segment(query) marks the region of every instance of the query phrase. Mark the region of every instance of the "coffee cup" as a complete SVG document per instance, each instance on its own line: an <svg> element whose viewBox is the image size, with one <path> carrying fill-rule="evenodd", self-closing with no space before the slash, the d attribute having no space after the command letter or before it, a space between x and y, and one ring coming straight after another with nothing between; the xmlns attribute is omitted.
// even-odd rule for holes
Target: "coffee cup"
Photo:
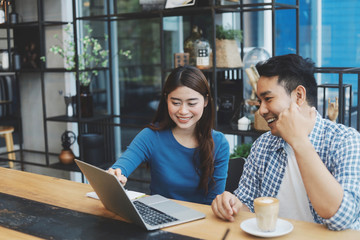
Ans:
<svg viewBox="0 0 360 240"><path fill-rule="evenodd" d="M254 200L254 207L256 218L257 225L260 230L264 232L270 232L275 231L279 210L279 201L277 198L269 197L259 197Z"/></svg>

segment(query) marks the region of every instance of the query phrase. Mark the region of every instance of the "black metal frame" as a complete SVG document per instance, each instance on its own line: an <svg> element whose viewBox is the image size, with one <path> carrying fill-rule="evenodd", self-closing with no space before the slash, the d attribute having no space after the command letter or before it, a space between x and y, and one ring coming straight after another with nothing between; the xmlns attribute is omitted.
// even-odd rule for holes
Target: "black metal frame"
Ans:
<svg viewBox="0 0 360 240"><path fill-rule="evenodd" d="M351 119L352 97L352 85L343 83L343 78L344 74L357 74L357 82L358 86L357 93L357 105L356 109L353 109L357 112L356 123L356 129L360 132L360 97L359 93L360 81L360 68L332 67L334 68L321 67L323 68L316 68L315 73L328 74L338 74L338 83L332 84L322 84L317 87L322 88L325 94L325 88L337 88L338 90L339 111L338 122L344 124L345 124L345 90L348 88L350 91L350 96L349 100L350 102L349 117L348 115L349 121L349 126L351 126ZM326 101L324 93L323 105L323 115L325 118L325 104Z"/></svg>
<svg viewBox="0 0 360 240"><path fill-rule="evenodd" d="M239 4L222 6L216 5L214 0L210 1L209 6L182 8L168 9L146 12L124 13L111 13L108 6L106 15L77 17L76 0L73 0L73 23L75 47L77 52L77 22L85 20L99 20L107 23L107 30L111 35L111 22L134 19L149 18L160 18L161 64L161 74L163 83L166 75L172 69L166 69L165 60L163 20L164 17L181 15L185 16L205 13L209 13L212 18L212 37L211 41L215 43L216 36L215 25L215 18L216 14L231 12L236 12L240 13L240 27L243 31L244 25L243 13L254 11L272 11L272 33L273 55L275 54L276 45L275 44L275 18L277 10L288 9L296 9L296 53L299 53L299 1L297 0L295 5L277 3L273 0L269 3L244 4L242 0ZM116 123L112 120L116 118L126 119L128 116L115 115L113 111L113 103L111 103L111 115L90 118L72 117L62 116L48 117L46 111L45 86L45 72L68 72L64 69L54 69L46 68L45 63L41 63L40 70L20 70L19 73L23 71L34 72L39 72L41 80L42 103L44 128L44 134L45 148L43 152L22 149L21 152L43 153L45 156L45 164L39 164L28 162L22 159L14 161L24 164L32 164L46 167L63 168L60 166L51 164L49 158L58 155L55 153L50 153L48 143L48 129L47 124L52 121L59 122L76 122L81 130L82 126L94 124L105 131L110 132L113 127L128 127L141 128L145 125L126 124ZM67 24L67 22L51 21L45 21L43 12L44 0L37 0L38 22L21 23L22 26L34 26L39 28L40 38L41 55L45 56L45 27L50 26ZM216 49L213 47L213 67L209 70L204 71L209 75L215 103L218 96L218 73L225 71L230 71L235 70L241 72L239 81L242 81L243 73L241 68L235 69L221 69L216 67ZM248 136L256 138L262 133L254 131L238 131L222 126L217 125L216 128L225 133L237 135L244 137ZM110 87L112 87L113 72L109 71L109 75ZM82 154L83 149L80 141L80 159ZM79 82L76 81L77 92L79 92ZM109 69L112 69L112 61L109 61ZM111 0L106 0L107 6L111 4ZM112 91L110 91L110 99L114 98ZM111 36L108 40L111 47ZM110 48L110 56L112 56L112 49ZM80 72L76 67L75 73ZM241 50L241 59L244 54ZM241 48L244 48L243 43L241 43ZM115 157L110 154L109 158ZM70 168L65 165L64 169ZM112 146L111 151L113 151L114 146ZM104 117L108 120L103 121ZM7 25L7 27L17 27L11 26ZM109 142L111 142L111 133ZM79 94L78 101L80 103Z"/></svg>

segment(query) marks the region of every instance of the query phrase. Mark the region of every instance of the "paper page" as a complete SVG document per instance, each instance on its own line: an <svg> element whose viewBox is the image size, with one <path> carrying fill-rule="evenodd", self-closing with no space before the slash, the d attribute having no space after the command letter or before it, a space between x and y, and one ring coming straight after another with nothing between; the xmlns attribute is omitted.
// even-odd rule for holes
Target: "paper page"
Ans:
<svg viewBox="0 0 360 240"><path fill-rule="evenodd" d="M146 195L147 194L139 192L128 190L126 190L126 192L128 196L131 200L137 199ZM90 192L86 193L86 196L89 197L96 199L100 199L99 198L95 192Z"/></svg>

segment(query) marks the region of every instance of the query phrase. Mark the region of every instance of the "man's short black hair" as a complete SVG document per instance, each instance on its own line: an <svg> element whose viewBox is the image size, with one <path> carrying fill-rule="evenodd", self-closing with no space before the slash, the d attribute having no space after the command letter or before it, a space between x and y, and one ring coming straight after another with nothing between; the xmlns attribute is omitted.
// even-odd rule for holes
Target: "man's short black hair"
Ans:
<svg viewBox="0 0 360 240"><path fill-rule="evenodd" d="M317 84L314 75L314 69L315 71L314 63L311 59L307 58L305 59L298 55L294 54L290 54L286 55L276 56L270 58L266 61L260 62L256 65L257 70L260 76L271 77L278 76L278 83L282 85L285 89L289 95L297 86L302 85L306 90L306 100L310 106L317 106Z"/></svg>

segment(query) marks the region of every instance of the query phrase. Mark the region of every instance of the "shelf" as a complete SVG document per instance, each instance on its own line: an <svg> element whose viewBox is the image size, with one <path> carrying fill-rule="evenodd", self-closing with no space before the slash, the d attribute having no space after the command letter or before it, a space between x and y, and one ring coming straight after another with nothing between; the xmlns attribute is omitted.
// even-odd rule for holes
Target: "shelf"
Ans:
<svg viewBox="0 0 360 240"><path fill-rule="evenodd" d="M223 132L225 134L229 134L243 136L256 137L256 138L260 136L267 131L258 131L253 129L248 131L241 131L233 128L229 125L220 125L222 126L218 126L216 130L219 131Z"/></svg>
<svg viewBox="0 0 360 240"><path fill-rule="evenodd" d="M20 22L15 24L7 23L0 24L0 29L12 28L14 29L18 28L31 27L37 27L39 26L39 22L37 21L33 21L29 22ZM46 21L42 22L42 25L47 26L59 26L68 24L68 22L56 21Z"/></svg>
<svg viewBox="0 0 360 240"><path fill-rule="evenodd" d="M223 68L215 67L211 67L207 69L201 69L202 72L206 73L210 73L214 72L215 69L215 72L220 72L236 70L242 70L243 68L244 67L234 68ZM162 70L165 72L169 72L170 73L173 69L174 68L167 68Z"/></svg>
<svg viewBox="0 0 360 240"><path fill-rule="evenodd" d="M118 39L119 48L131 48L135 56L132 61L121 62L120 81L120 91L110 68L95 68L102 73L101 84L96 82L92 87L98 113L104 113L89 118L71 117L63 115L47 116L46 110L52 107L46 103L48 97L46 89L51 73L74 73L93 70L95 69L77 70L68 70L64 68L47 68L45 63L41 61L15 72L20 77L26 77L24 73L30 73L39 74L41 89L41 96L44 124L43 128L44 132L44 152L30 153L24 149L23 164L28 164L68 171L80 171L75 164L65 165L61 164L58 159L58 154L48 152L55 147L48 144L60 139L59 133L52 134L50 125L54 122L69 123L76 123L79 135L97 133L104 135L104 147L107 161L115 161L115 156L119 151L114 145L121 141L120 151L133 139L134 134L151 122L156 110L153 103L157 101L167 74L173 70L172 65L168 64L174 51L183 51L176 49L167 49L168 44L178 44L177 39L173 41L165 24L168 17L183 16L183 28L175 28L170 30L184 31L173 36L185 35L191 25L196 24L204 28L204 33L210 43L215 44L215 35L216 23L220 22L220 14L235 13L236 17L234 25L242 31L248 20L241 13L252 11L274 11L282 9L298 9L297 5L282 4L272 1L268 3L240 4L199 6L201 1L196 2L198 6L190 7L112 14L113 9L108 9L105 1L98 16L78 16L77 1L73 0L72 18L71 23L78 28L82 26L81 21L85 21L90 24L94 21L98 31L95 35L106 45L112 47L114 43L110 40ZM233 97L233 108L228 111L221 109L216 114L216 129L226 134L257 138L265 132L256 130L240 131L225 123L229 122L227 118L233 116L243 97L243 68L219 68L213 65L211 68L202 70L208 79L214 99L215 109L217 109L219 100ZM46 27L59 26L55 30L60 31L62 26L69 23L62 21L44 21L44 0L39 0L37 21L23 22L16 24L1 24L0 29L6 29L10 40L9 28L14 30L14 42L21 46L18 50L24 50L32 41L36 43L37 56L44 55L49 49L45 49L48 36L53 29ZM145 22L149 18L155 30L153 35L147 33L148 29L138 28L134 36L120 28L116 32L117 36L113 36L111 24L117 21L119 27L128 24L127 20L141 20ZM84 145L80 140L79 154L82 158L86 159ZM153 51L157 53L150 60L146 61L149 56L143 54L146 50L146 53ZM115 38L103 39L103 33ZM121 99L120 108L115 110L119 103L113 103ZM143 38L148 39L147 45L143 45ZM241 51L243 55L245 44L241 44ZM64 110L59 103L56 107ZM109 63L112 68L118 65ZM76 82L76 91L80 85ZM115 112L122 115L110 115ZM37 159L36 163L28 159ZM74 32L79 40L79 33ZM81 30L74 27L74 31ZM113 95L119 94L122 98ZM134 21L134 26L139 22ZM78 94L75 99L79 100ZM23 51L18 53L24 55ZM139 44L134 46L134 42ZM274 28L272 32L274 37Z"/></svg>
<svg viewBox="0 0 360 240"><path fill-rule="evenodd" d="M165 9L145 11L141 11L128 13L123 13L106 15L88 16L77 17L76 20L88 20L113 21L145 19L154 18L168 17L175 16L191 16L201 14L212 14L213 11L218 14L231 12L235 12L256 11L272 10L272 2L268 3L263 3L241 4L221 5L205 6L185 7L181 8ZM286 4L274 2L274 6L275 10L288 9L297 9L298 6L290 4Z"/></svg>
<svg viewBox="0 0 360 240"><path fill-rule="evenodd" d="M97 121L109 119L112 117L109 115L97 115L93 117L86 118L70 117L69 117L65 115L61 115L59 116L49 117L46 119L47 121L64 122L85 122L83 123Z"/></svg>
<svg viewBox="0 0 360 240"><path fill-rule="evenodd" d="M20 152L21 151L18 150L14 151L16 155L16 159L14 163L22 165L23 168L25 166L23 165L28 165L40 167L45 167L50 168L67 171L81 172L76 163L68 164L63 164L59 161L58 156L59 154L52 153L48 155L50 155L50 160L49 165L45 164L46 153L44 152L28 150L22 150L21 156L22 154L23 158L22 160L20 160ZM6 166L9 160L7 157L7 153L1 153L0 156L0 163L5 162L2 165ZM107 169L113 164L112 162L108 162L106 163L102 163L99 165L96 166L103 169Z"/></svg>
<svg viewBox="0 0 360 240"><path fill-rule="evenodd" d="M86 123L90 123L95 124L112 127L119 126L117 127L136 128L141 129L145 127L147 124L151 123L151 119L141 117L131 116L125 116L121 117L117 115L113 116L109 115L100 115L89 118L80 118L80 119L76 117L68 117L65 115L60 115L62 116L58 116L50 117L46 119L47 121L58 122L78 122L83 124ZM121 119L121 123L116 123L114 119ZM103 121L106 120L106 122Z"/></svg>

